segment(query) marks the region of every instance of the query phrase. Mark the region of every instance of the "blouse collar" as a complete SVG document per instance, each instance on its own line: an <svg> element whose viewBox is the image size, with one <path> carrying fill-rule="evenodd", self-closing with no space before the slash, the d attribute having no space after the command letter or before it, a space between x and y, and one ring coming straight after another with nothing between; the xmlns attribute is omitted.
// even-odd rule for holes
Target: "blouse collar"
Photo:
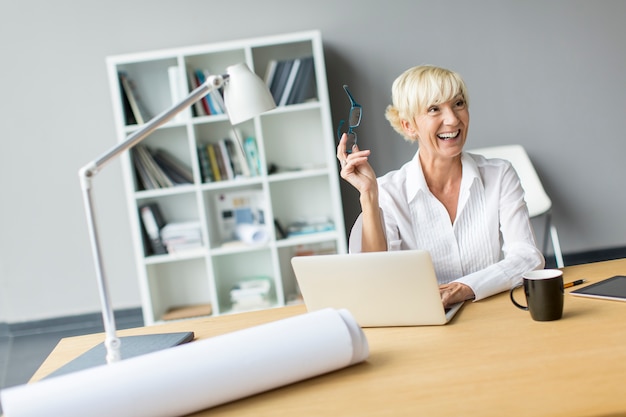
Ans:
<svg viewBox="0 0 626 417"><path fill-rule="evenodd" d="M406 190L409 201L413 200L419 192L430 192L427 184L425 178L419 158L419 148L411 161L407 163L406 172ZM468 153L463 152L461 157L462 167L462 179L460 193L462 195L469 190L472 185L475 181L481 181L481 177L479 171L476 161Z"/></svg>

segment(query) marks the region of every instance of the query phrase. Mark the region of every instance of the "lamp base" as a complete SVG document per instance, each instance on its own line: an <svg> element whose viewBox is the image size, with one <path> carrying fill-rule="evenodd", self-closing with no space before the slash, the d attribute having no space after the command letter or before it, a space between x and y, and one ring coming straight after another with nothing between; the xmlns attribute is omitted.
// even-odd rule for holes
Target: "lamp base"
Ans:
<svg viewBox="0 0 626 417"><path fill-rule="evenodd" d="M194 332L180 332L175 333L147 335L129 336L121 337L121 356L123 360L168 348L189 342L193 340L194 336ZM106 364L106 349L103 342L44 378L46 379Z"/></svg>

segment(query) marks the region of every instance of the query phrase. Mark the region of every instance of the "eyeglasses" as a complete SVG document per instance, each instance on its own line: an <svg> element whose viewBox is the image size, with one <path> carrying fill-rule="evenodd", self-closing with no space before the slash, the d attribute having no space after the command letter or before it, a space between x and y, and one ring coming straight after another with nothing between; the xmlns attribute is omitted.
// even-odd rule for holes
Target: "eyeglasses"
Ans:
<svg viewBox="0 0 626 417"><path fill-rule="evenodd" d="M346 145L346 153L351 153L353 147L357 142L357 134L352 130L357 127L358 127L361 121L362 111L362 106L355 101L352 95L348 89L348 85L343 85L343 88L348 96L351 103L351 106L348 119L348 129L346 133L348 137ZM338 127L337 133L339 140L341 140L342 134L342 128L345 123L345 120L341 120Z"/></svg>

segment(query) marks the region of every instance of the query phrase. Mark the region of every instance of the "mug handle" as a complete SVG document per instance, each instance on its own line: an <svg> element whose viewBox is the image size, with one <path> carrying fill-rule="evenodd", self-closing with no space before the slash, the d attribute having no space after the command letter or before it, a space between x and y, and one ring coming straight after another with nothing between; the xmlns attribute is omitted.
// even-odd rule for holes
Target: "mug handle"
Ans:
<svg viewBox="0 0 626 417"><path fill-rule="evenodd" d="M522 284L518 284L517 286L513 287L510 291L510 298L514 305L520 309L527 311L529 310L529 307L528 306L524 306L518 303L514 298L514 291L518 288L522 287L524 285Z"/></svg>

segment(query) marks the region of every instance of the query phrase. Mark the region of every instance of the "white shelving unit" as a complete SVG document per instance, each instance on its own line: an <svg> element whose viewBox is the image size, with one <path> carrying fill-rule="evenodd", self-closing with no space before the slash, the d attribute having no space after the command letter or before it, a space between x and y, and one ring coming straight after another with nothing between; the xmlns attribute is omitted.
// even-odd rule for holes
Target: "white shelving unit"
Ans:
<svg viewBox="0 0 626 417"><path fill-rule="evenodd" d="M118 141L123 141L138 125L127 125L118 75L120 71L126 73L147 111L155 115L173 105L168 68L205 68L214 73L224 73L228 66L244 62L263 79L270 61L313 56L318 98L299 104L283 106L237 126L245 137L254 137L257 142L262 171L261 175L204 183L197 154L197 146L216 142L230 134L232 128L226 115L196 116L191 107L180 117L160 128L141 143L149 147L166 149L192 169L194 180L192 184L149 190L142 190L129 153L122 158L125 185L133 236L145 324L159 323L170 309L210 305L214 314L225 314L234 311L229 292L237 283L261 275L271 279L271 306L283 306L297 299L298 291L290 260L297 252L322 249L326 252L345 253L346 247L333 126L331 121L321 34L317 30L298 33L108 57L107 63ZM266 202L268 223L275 219L285 226L295 221L328 218L335 229L282 238L271 225L270 241L257 245L224 245L218 233L219 225L215 207L216 195L229 192L259 190ZM148 203L158 203L166 222L200 221L204 245L200 248L174 253L146 256L138 207ZM187 71L179 71L182 78L179 84L188 91ZM278 171L267 172L270 165L279 167Z"/></svg>

